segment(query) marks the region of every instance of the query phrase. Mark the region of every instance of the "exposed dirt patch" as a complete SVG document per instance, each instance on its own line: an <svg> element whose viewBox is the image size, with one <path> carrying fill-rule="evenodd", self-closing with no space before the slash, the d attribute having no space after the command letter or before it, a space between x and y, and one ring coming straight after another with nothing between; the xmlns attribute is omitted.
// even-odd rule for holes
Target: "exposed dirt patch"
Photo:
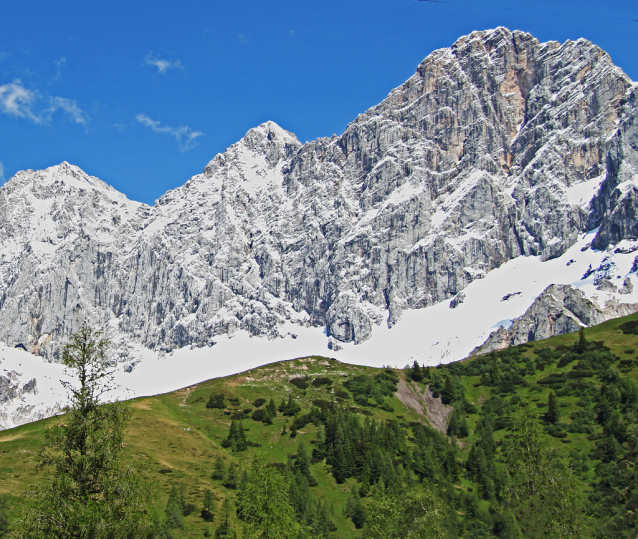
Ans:
<svg viewBox="0 0 638 539"><path fill-rule="evenodd" d="M425 389L411 381L407 384L405 380L400 380L396 394L397 398L407 407L426 417L432 427L443 433L447 431L447 421L449 416L453 410L453 406L447 406L442 403L440 398L434 398L429 388Z"/></svg>
<svg viewBox="0 0 638 539"><path fill-rule="evenodd" d="M145 400L146 401L136 401L132 403L131 402L131 407L138 409L145 410L151 410L151 407L149 402Z"/></svg>
<svg viewBox="0 0 638 539"><path fill-rule="evenodd" d="M8 435L1 437L0 438L0 443L12 441L23 437L23 435L21 434L15 434L13 435Z"/></svg>

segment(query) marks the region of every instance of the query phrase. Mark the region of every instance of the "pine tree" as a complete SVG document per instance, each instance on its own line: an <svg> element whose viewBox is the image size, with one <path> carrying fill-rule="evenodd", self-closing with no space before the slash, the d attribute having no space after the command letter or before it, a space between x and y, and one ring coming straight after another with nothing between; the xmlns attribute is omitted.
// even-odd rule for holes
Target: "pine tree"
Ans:
<svg viewBox="0 0 638 539"><path fill-rule="evenodd" d="M174 484L171 489L165 510L166 522L169 529L185 529L185 523L183 518L184 506L184 502L181 490Z"/></svg>
<svg viewBox="0 0 638 539"><path fill-rule="evenodd" d="M225 498L222 505L223 519L222 523L217 529L215 533L215 539L236 539L237 535L232 528L229 523L229 517L231 508L229 499Z"/></svg>
<svg viewBox="0 0 638 539"><path fill-rule="evenodd" d="M297 469L307 478L311 477L310 476L310 459L306 449L304 440L302 439L297 449L295 461Z"/></svg>
<svg viewBox="0 0 638 539"><path fill-rule="evenodd" d="M546 445L541 426L529 409L525 409L523 415L512 420L512 444L507 455L511 477L506 496L507 508L511 511L526 535L533 536L581 537L587 534L586 522L583 517L579 491L573 474L563 464L552 449Z"/></svg>
<svg viewBox="0 0 638 539"><path fill-rule="evenodd" d="M249 479L246 489L239 492L237 504L237 515L247 523L248 531L254 536L264 539L297 539L304 536L305 528L301 526L289 501L290 486L281 474L261 460L256 460L251 468Z"/></svg>
<svg viewBox="0 0 638 539"><path fill-rule="evenodd" d="M561 418L561 413L558 401L553 393L554 392L550 392L548 402L548 410L546 416L546 418L549 423L555 424L559 422Z"/></svg>
<svg viewBox="0 0 638 539"><path fill-rule="evenodd" d="M577 346L577 350L581 353L584 353L588 348L588 342L585 335L584 328L582 325L579 329L579 341Z"/></svg>
<svg viewBox="0 0 638 539"><path fill-rule="evenodd" d="M223 460L221 456L218 455L215 462L213 472L211 476L212 479L221 481L224 479L226 471L226 467Z"/></svg>
<svg viewBox="0 0 638 539"><path fill-rule="evenodd" d="M240 480L240 471L238 467L235 462L231 462L231 463L225 478L223 484L226 488L235 489L237 488Z"/></svg>
<svg viewBox="0 0 638 539"><path fill-rule="evenodd" d="M444 516L438 501L430 491L421 492L415 491L410 491L399 497L386 494L379 494L371 500L364 527L363 536L367 539L403 539L407 537L418 539L444 539L448 536L444 522Z"/></svg>
<svg viewBox="0 0 638 539"><path fill-rule="evenodd" d="M204 493L203 506L201 513L201 518L208 522L212 521L214 518L215 503L215 499L210 489L206 489Z"/></svg>
<svg viewBox="0 0 638 539"><path fill-rule="evenodd" d="M351 519L354 524L356 529L360 529L365 525L366 513L356 484L353 484L346 504L346 509L345 513L347 517Z"/></svg>
<svg viewBox="0 0 638 539"><path fill-rule="evenodd" d="M319 429L317 433L317 440L314 447L312 451L312 455L313 459L321 461L325 460L326 454L325 441L324 436L323 429Z"/></svg>
<svg viewBox="0 0 638 539"><path fill-rule="evenodd" d="M28 494L30 501L17 525L16 536L33 539L46 538L130 538L145 537L153 524L147 509L153 492L151 486L145 483L135 468L123 463L124 432L132 411L120 402L100 404L100 400L112 389L113 368L107 359L108 341L102 339L102 333L92 329L85 323L62 349L61 358L66 370L77 382L64 382L70 402L56 424L47 430L40 450L36 458L37 465L45 474L44 482L32 486Z"/></svg>
<svg viewBox="0 0 638 539"><path fill-rule="evenodd" d="M273 399L272 398L267 406L271 419L274 419L276 416L277 408L275 403Z"/></svg>

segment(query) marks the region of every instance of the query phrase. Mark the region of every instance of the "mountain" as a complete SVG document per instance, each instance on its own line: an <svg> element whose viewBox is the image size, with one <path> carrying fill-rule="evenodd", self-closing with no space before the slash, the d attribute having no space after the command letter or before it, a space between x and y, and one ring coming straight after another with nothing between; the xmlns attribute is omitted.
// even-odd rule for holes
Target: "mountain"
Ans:
<svg viewBox="0 0 638 539"><path fill-rule="evenodd" d="M460 359L476 348L488 350L568 331L638 310L630 275L638 269L633 252L638 248L638 168L637 87L603 50L586 40L540 43L530 34L499 28L463 36L449 48L434 51L418 66L415 74L381 103L358 116L341 135L300 144L296 137L270 121L253 129L181 187L168 192L151 207L133 201L67 162L40 172L22 171L0 189L0 340L55 362L57 345L75 331L85 319L104 328L115 345L116 358L130 372L150 357L157 361L176 350L204 348L218 366L234 355L229 337L257 336L252 349L262 351L284 339L290 358L305 343L326 345L341 359L404 364L414 358L431 363ZM168 378L180 367L163 367Z"/></svg>

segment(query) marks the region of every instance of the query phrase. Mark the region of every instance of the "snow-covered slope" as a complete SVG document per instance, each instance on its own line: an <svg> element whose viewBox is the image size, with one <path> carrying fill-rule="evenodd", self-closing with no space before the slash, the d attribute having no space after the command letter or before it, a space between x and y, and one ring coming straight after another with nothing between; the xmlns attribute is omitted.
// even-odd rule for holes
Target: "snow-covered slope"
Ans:
<svg viewBox="0 0 638 539"><path fill-rule="evenodd" d="M585 40L541 43L528 34L501 28L461 37L452 47L435 51L418 66L416 74L379 104L357 117L342 134L301 145L295 136L271 122L257 126L182 186L164 195L152 208L130 201L100 181L65 163L40 172L22 171L0 189L0 339L10 347L20 345L54 362L57 346L86 319L105 330L115 345L115 359L123 364L122 377L135 394L169 389L262 362L311 353L329 353L340 359L364 363L402 365L414 359L434 363L462 358L484 343L487 349L567 330L637 309L631 279L638 228L638 141L636 87L600 48ZM33 374L25 368L22 384ZM545 291L549 285L571 285Z"/></svg>

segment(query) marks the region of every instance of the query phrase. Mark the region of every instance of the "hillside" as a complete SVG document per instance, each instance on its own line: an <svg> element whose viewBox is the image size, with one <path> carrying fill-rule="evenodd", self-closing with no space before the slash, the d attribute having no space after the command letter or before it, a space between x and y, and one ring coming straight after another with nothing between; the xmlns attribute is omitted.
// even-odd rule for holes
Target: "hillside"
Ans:
<svg viewBox="0 0 638 539"><path fill-rule="evenodd" d="M635 531L635 475L633 463L636 456L638 395L638 314L610 321L584 331L585 344L576 333L521 345L437 368L398 370L354 366L317 356L270 364L230 377L214 379L167 394L129 401L134 411L124 451L131 460L148 463L148 476L162 488L162 508L171 486L184 484L187 504L194 504L194 512L185 518L187 529L174 531L176 537L201 537L208 525L212 531L220 523L222 499L236 499L238 490L211 478L218 458L245 471L257 455L295 477L300 460L289 460L303 446L318 457L312 459L303 492L322 510L326 519L337 527L325 536L344 538L357 537L359 533L344 513L355 482L364 494L363 505L370 505L381 481L389 492L429 488L439 495L451 537L511 537L502 503L513 483L508 473L516 418L530 408L543 430L542 447L555 449L562 463L572 468L575 492L582 494L588 525L603 537L630 537ZM2 432L0 436L0 493L8 493L14 507L19 493L36 477L31 460L44 430L53 418ZM278 407L289 399L300 408L277 413L270 424L252 419L255 410L264 410L272 397ZM249 446L244 450L234 442L231 447L222 447L233 418L242 423ZM205 489L211 489L218 503L214 521L207 524L200 516ZM223 408L216 407L215 394L223 396ZM344 444L342 463L337 456L339 442ZM548 410L550 390L555 396L555 405ZM296 438L290 437L293 424L298 426ZM369 441L361 445L364 431Z"/></svg>

